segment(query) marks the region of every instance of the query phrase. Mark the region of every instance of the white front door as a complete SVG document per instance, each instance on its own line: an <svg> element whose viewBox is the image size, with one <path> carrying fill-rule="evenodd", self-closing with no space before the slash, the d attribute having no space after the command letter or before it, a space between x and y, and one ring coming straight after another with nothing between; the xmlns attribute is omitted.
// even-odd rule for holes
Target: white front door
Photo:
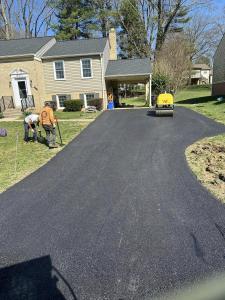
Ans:
<svg viewBox="0 0 225 300"><path fill-rule="evenodd" d="M26 72L13 72L11 75L11 79L13 92L14 98L15 107L21 108L21 101L22 99L26 99L28 95L32 95L31 94L30 82L28 74L24 73Z"/></svg>

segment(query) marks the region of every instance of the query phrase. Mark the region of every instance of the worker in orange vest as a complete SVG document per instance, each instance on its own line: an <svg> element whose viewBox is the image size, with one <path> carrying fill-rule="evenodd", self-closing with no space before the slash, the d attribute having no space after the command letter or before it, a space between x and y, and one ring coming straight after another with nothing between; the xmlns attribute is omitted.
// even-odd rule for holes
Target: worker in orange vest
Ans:
<svg viewBox="0 0 225 300"><path fill-rule="evenodd" d="M47 144L49 147L50 148L57 148L58 146L56 143L56 119L54 116L53 110L51 107L49 102L46 102L44 107L41 112L39 117L40 123L44 129L46 133L46 136Z"/></svg>

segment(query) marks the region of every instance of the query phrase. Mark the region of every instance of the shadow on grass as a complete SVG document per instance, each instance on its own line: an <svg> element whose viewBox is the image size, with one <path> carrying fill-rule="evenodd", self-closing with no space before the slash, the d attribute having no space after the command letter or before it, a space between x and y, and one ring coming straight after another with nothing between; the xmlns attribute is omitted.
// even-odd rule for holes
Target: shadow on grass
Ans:
<svg viewBox="0 0 225 300"><path fill-rule="evenodd" d="M207 96L205 97L199 97L193 98L177 101L176 100L176 104L201 104L211 102L216 100L215 97L211 96ZM216 102L215 104L217 104Z"/></svg>
<svg viewBox="0 0 225 300"><path fill-rule="evenodd" d="M214 103L214 105L218 105L225 104L225 99L221 100L218 100L218 101Z"/></svg>
<svg viewBox="0 0 225 300"><path fill-rule="evenodd" d="M66 280L60 273L52 264L50 256L44 256L39 258L28 261L23 262L15 265L0 269L0 299L15 300L20 300L24 299L35 300L41 299L42 300L48 300L52 299L57 300L66 300L66 299L57 286L59 282L66 287L70 294L72 300L77 300L77 298L69 284Z"/></svg>

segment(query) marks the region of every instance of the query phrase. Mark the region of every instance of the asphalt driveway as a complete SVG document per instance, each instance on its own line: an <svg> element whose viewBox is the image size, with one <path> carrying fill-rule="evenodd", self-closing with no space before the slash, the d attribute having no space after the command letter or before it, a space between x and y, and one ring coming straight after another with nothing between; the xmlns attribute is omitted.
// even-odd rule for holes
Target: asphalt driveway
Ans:
<svg viewBox="0 0 225 300"><path fill-rule="evenodd" d="M225 132L225 127L187 109L177 108L174 118L148 116L147 109L105 112L76 139L45 166L0 196L0 299L50 299L55 300L64 299L91 300L148 299L155 295L184 286L187 282L194 282L217 272L225 272L225 207L212 197L196 180L187 166L184 153L186 147L199 138Z"/></svg>

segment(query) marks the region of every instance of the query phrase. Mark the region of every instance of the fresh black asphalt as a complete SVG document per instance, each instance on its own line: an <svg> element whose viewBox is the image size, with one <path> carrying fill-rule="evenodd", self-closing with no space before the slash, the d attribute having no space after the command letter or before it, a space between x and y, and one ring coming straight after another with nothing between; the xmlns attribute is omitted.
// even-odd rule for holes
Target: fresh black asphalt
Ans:
<svg viewBox="0 0 225 300"><path fill-rule="evenodd" d="M201 138L225 132L224 126L187 109L178 107L174 118L149 115L146 109L105 112L68 146L46 165L30 176L4 193L0 195L0 299L58 300L65 299L89 300L150 299L154 296L184 286L188 283L198 281L217 272L225 272L225 207L199 184L187 166L184 153L187 146Z"/></svg>

